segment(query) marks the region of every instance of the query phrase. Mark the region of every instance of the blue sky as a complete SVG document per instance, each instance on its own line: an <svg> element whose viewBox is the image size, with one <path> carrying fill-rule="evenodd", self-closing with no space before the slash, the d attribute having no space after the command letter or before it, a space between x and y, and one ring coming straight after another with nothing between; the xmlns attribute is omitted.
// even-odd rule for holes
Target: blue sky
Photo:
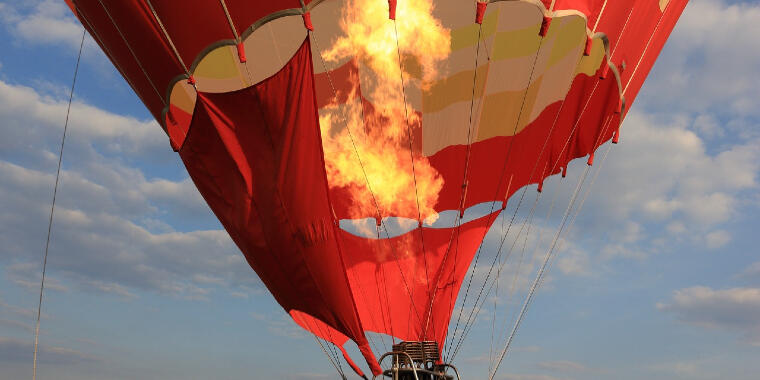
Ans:
<svg viewBox="0 0 760 380"><path fill-rule="evenodd" d="M623 126L621 141L589 174L600 172L580 214L560 243L561 248L496 378L507 380L606 379L755 379L760 367L760 259L756 239L760 226L760 39L760 3L695 0L690 3ZM242 378L325 379L338 377L313 339L298 329L267 293L194 188L167 138L120 76L88 36L72 111L51 246L42 322L39 379L235 379ZM0 2L0 183L0 380L31 378L33 332L48 214L63 120L81 29L60 1ZM500 294L492 293L456 361L467 378L484 378L488 369L494 303L498 329L507 326L522 298L563 213L549 208L563 209L585 164L577 162L565 180L550 178L546 183L524 253L519 247L506 264ZM475 284L479 286L485 275L482 265L475 273ZM491 234L485 247L494 248L498 234ZM537 192L527 189L526 202L532 204ZM516 291L511 297L505 284L514 281ZM521 256L525 257L519 273L513 263ZM483 260L494 256L489 248Z"/></svg>

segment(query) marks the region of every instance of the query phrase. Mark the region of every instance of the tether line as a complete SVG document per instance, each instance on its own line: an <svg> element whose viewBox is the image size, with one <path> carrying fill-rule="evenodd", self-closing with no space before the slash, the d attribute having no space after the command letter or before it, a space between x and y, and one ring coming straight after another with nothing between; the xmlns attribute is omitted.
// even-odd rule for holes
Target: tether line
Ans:
<svg viewBox="0 0 760 380"><path fill-rule="evenodd" d="M41 312L47 263L53 219L55 205L56 201L62 163L64 149L74 91L82 54L83 46L87 30L83 28L81 40L72 81L64 125L64 129L61 141L55 182L49 217L46 242L44 255L38 307L35 330L34 341L33 370L33 380L36 380L37 359Z"/></svg>

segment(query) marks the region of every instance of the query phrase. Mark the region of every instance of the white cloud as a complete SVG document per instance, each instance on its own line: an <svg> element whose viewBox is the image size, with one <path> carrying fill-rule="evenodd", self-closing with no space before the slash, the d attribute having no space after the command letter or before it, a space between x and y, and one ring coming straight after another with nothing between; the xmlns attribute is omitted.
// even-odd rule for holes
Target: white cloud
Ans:
<svg viewBox="0 0 760 380"><path fill-rule="evenodd" d="M745 340L752 345L760 345L760 288L734 288L718 290L702 286L697 286L674 291L671 301L657 304L657 309L675 314L678 319L683 322L707 328L735 331L743 334Z"/></svg>
<svg viewBox="0 0 760 380"><path fill-rule="evenodd" d="M39 142L47 142L59 144L65 118L68 99L47 96L30 87L0 81L0 115L4 119L0 129L5 138L0 143L0 150L6 154L18 153L21 149L40 148ZM102 144L104 150L111 153L126 153L131 155L154 154L156 150L168 150L168 139L154 120L137 120L132 117L117 115L83 103L75 101L72 105L70 124L70 133L76 140Z"/></svg>
<svg viewBox="0 0 760 380"><path fill-rule="evenodd" d="M99 361L99 357L68 348L57 346L52 346L41 344L39 347L39 356L41 364L68 364L75 363ZM0 362L10 363L27 362L32 363L33 344L29 341L0 336Z"/></svg>
<svg viewBox="0 0 760 380"><path fill-rule="evenodd" d="M682 241L705 243L705 236L709 234L709 248L718 248L727 243L730 237L721 227L746 210L740 208L758 187L757 177L760 172L760 140L751 140L723 146L716 152L709 152L704 141L694 132L689 130L687 121L671 118L669 123L636 110L628 114L623 127L621 143L613 148L596 182L578 223L583 226L583 236L604 236L598 240L604 246L599 250L605 257L624 257L643 258Z"/></svg>
<svg viewBox="0 0 760 380"><path fill-rule="evenodd" d="M558 269L564 274L580 276L586 276L590 275L592 266L590 260L590 255L585 251L577 249L567 249L558 254L557 263Z"/></svg>
<svg viewBox="0 0 760 380"><path fill-rule="evenodd" d="M336 375L332 374L328 375L328 374L312 372L300 372L298 373L285 375L285 380L291 380L312 379L316 380L321 379L332 379Z"/></svg>
<svg viewBox="0 0 760 380"><path fill-rule="evenodd" d="M757 193L760 168L760 137L757 107L746 107L747 99L760 99L760 88L753 79L760 64L760 42L755 36L760 35L760 5L754 3L730 4L725 1L694 0L690 2L642 92L622 126L621 144L614 146L577 223L579 231L570 231L566 238L577 240L587 253L600 253L605 258L620 257L643 259L655 253L670 250L681 243L717 249L730 241L728 224L758 205L750 199ZM575 162L570 168L571 174L583 164ZM591 257L591 265L598 261Z"/></svg>
<svg viewBox="0 0 760 380"><path fill-rule="evenodd" d="M498 379L507 380L562 380L567 378L562 378L549 375L539 374L527 374L507 373L497 377Z"/></svg>
<svg viewBox="0 0 760 380"><path fill-rule="evenodd" d="M133 298L142 290L155 291L187 298L205 298L212 289L219 288L238 293L258 291L259 281L231 240L219 225L166 142L166 137L154 121L142 121L108 112L80 102L75 102L72 109L51 245L49 289L67 290L72 287ZM33 290L39 286L39 261L43 249L55 167L66 105L64 100L44 95L32 88L0 82L0 134L4 137L0 142L0 244L0 263L12 283ZM139 167L160 168L168 166L172 177L181 179L148 178ZM190 223L184 232L171 227ZM212 227L199 230L193 225L206 225Z"/></svg>
<svg viewBox="0 0 760 380"><path fill-rule="evenodd" d="M701 367L699 361L673 361L675 362L662 363L653 366L650 368L658 372L664 372L681 377L681 376L689 378L705 378L705 369Z"/></svg>
<svg viewBox="0 0 760 380"><path fill-rule="evenodd" d="M301 339L309 337L303 329L296 325L288 314L284 313L275 313L265 314L253 312L250 314L256 321L264 324L272 335L282 337L293 339Z"/></svg>
<svg viewBox="0 0 760 380"><path fill-rule="evenodd" d="M566 360L560 360L554 361L541 362L536 365L540 368L557 372L591 372L595 371L580 363L572 361Z"/></svg>
<svg viewBox="0 0 760 380"><path fill-rule="evenodd" d="M719 248L725 245L730 242L731 238L731 234L724 230L717 230L707 234L705 237L705 242L707 247L711 249Z"/></svg>
<svg viewBox="0 0 760 380"><path fill-rule="evenodd" d="M33 327L32 323L36 320L37 310L32 309L10 304L4 301L0 297L0 326L5 326L7 331L13 331L22 330L28 332L33 332ZM51 318L48 314L43 312L40 317L44 320Z"/></svg>
<svg viewBox="0 0 760 380"><path fill-rule="evenodd" d="M78 49L81 39L83 28L63 1L44 0L39 2L32 2L21 4L0 3L0 20L6 24L16 37L22 38L24 43L36 45L42 44L55 45L64 45L72 49Z"/></svg>
<svg viewBox="0 0 760 380"><path fill-rule="evenodd" d="M753 2L732 4L724 0L691 0L687 6L658 62L657 67L653 74L658 76L656 81L649 81L647 95L638 101L645 101L647 106L668 108L670 112L687 112L701 114L707 110L721 114L732 113L741 116L760 115L755 101L760 97L760 87L754 79L760 66L760 41L756 38L760 33L760 6ZM695 128L712 135L721 134L709 119L700 119Z"/></svg>
<svg viewBox="0 0 760 380"><path fill-rule="evenodd" d="M753 280L751 279L756 279L760 282L760 261L751 264L740 273L738 277Z"/></svg>
<svg viewBox="0 0 760 380"><path fill-rule="evenodd" d="M715 155L709 155L705 150L703 141L681 123L661 125L657 120L632 111L623 126L625 139L614 151L605 167L606 173L618 173L613 176L600 176L602 193L609 197L605 205L614 213L622 217L638 214L651 220L667 220L680 213L690 221L704 225L712 225L726 221L735 209L735 194L746 189L755 188L757 175L760 170L760 144L756 141L735 145Z"/></svg>

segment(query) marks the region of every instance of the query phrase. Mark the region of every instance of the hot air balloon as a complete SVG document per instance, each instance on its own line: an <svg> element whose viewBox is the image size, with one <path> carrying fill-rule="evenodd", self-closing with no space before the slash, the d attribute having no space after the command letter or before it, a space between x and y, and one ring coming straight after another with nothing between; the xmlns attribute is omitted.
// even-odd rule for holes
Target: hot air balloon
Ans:
<svg viewBox="0 0 760 380"><path fill-rule="evenodd" d="M366 376L343 347L351 339L373 374L405 379L444 379L457 369L442 357L453 309L467 272L487 232L514 193L534 183L540 192L545 178L565 172L570 161L582 157L592 166L595 150L606 141L620 139L620 125L682 11L687 0L492 0L488 1L376 0L251 1L247 0L66 0L70 7L163 128L197 188L275 299L301 327L338 347L357 375ZM384 356L370 345L368 332L390 335L399 341ZM489 210L476 218L465 216L474 207ZM392 368L384 372L380 362L390 356ZM438 220L445 212L456 217Z"/></svg>

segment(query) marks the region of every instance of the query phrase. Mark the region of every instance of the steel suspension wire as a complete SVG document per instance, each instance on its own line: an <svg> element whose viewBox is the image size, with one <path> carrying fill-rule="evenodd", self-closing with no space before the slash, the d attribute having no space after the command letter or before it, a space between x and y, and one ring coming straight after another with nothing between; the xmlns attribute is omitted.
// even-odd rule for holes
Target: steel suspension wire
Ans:
<svg viewBox="0 0 760 380"><path fill-rule="evenodd" d="M598 176L602 169L607 159L612 147L612 144L609 144L599 164L597 169L592 177L591 181L588 186L579 204L576 208L575 212L568 225L564 232L564 236L568 235L574 226L575 222L583 207L588 196L591 192ZM564 248L562 244L565 240L561 235L560 240L559 252ZM605 128L601 134L599 140L604 134ZM549 269L550 269L554 262L550 262ZM555 257L556 260L556 254Z"/></svg>
<svg viewBox="0 0 760 380"><path fill-rule="evenodd" d="M454 267L457 267L458 250L459 242L459 231L461 227L462 218L455 218L456 230L452 230L444 259L447 260L454 240L454 236L456 235L456 242L454 258ZM477 64L479 55L480 43L481 38L478 37L477 53L475 59L476 64L473 79L473 90L471 102L470 117L470 125L472 126L473 109L474 102L475 88L477 76ZM452 334L449 341L449 336L445 339L443 348L444 356L448 345L449 344L453 344L454 334ZM486 42L483 45L486 55L486 61L490 61L491 53ZM456 304L454 299L455 293L451 291L451 296L449 300L449 306L452 310ZM471 129L468 129L468 161L466 164L466 168L469 164L470 135ZM478 102L478 107L481 108L485 97L481 97ZM460 311L458 319L461 319L461 307ZM482 24L479 28L479 33L481 33Z"/></svg>
<svg viewBox="0 0 760 380"><path fill-rule="evenodd" d="M492 368L494 359L494 338L496 330L497 310L497 304L499 293L499 289L502 269L509 257L508 257L503 260L499 258L499 268L495 280L496 288L494 297L491 330L491 342L489 352L489 374ZM512 277L512 281L507 294L507 299L504 304L508 306L511 302L518 277L519 277L528 242L531 232L531 228L533 224L533 214L531 214L528 222L528 229L525 234L519 260ZM502 236L504 233L504 218L502 218ZM501 333L496 341L501 341L502 334ZM537 241L540 240L540 234L539 237Z"/></svg>
<svg viewBox="0 0 760 380"><path fill-rule="evenodd" d="M472 319L472 315L474 312L476 317L480 310L477 306L477 301L479 300L482 293L491 275L493 267L496 263L496 261L500 259L501 251L506 235L504 235L498 252L492 263L488 273L484 281L474 305L468 318L468 324ZM549 140L552 135L560 114L564 106L564 102L562 102L560 108L557 112L551 127L549 131L539 154L539 158L543 155ZM559 163L559 159L567 146L574 132L577 128L579 123L580 118L585 111L585 106L579 117L579 120L575 124L564 145L563 148L558 157L558 160L554 164L550 172L553 172ZM526 189L524 189L519 199L518 204L512 216L509 226L507 230L507 234L508 234L520 208L524 199ZM532 178L537 168L538 161L536 161L531 171L530 178ZM506 169L506 159L505 161L499 182L500 184L503 177L504 173ZM510 141L509 149L507 155L507 160L508 160L512 145ZM482 242L478 249L478 255L483 247L483 242ZM572 83L571 81L568 85L567 90L569 90ZM491 288L493 288L493 282L489 290L489 294ZM509 252L511 253L511 251L514 246L514 243ZM460 341L465 337L461 336ZM592 97L594 91L592 91ZM587 100L586 107L588 104ZM540 51L540 44L539 49ZM498 193L498 186L497 191ZM519 239L519 232L518 237ZM493 210L493 204L492 207ZM482 308L482 302L481 305Z"/></svg>
<svg viewBox="0 0 760 380"><path fill-rule="evenodd" d="M513 137L515 136L521 119L530 85L532 83L536 65L539 57L544 40L544 36L541 36L537 48L532 65L526 88L523 94L520 110L517 116L513 133ZM474 261L473 268L470 272L468 283L458 316L454 332L452 335L452 344L455 339L461 317L461 313L465 306L474 274L477 267L480 255L482 251L483 243L488 231L483 232L483 237L476 253ZM496 199L506 170L507 164L511 155L514 139L512 137L508 146L500 177L495 190L494 199ZM489 213L491 216L494 211L495 203L492 202ZM507 233L508 233L515 218L511 218ZM473 311L478 301L479 297L473 304ZM492 215L489 219L489 223L493 220ZM489 269L489 277L491 272ZM515 215L517 210L516 208Z"/></svg>
<svg viewBox="0 0 760 380"><path fill-rule="evenodd" d="M84 41L86 36L86 29L83 28L82 35L71 85L63 131L60 147L54 189L49 216L46 243L43 261L41 281L39 298L34 337L33 372L33 380L36 380L37 361L40 323L46 271L54 213L61 171L63 154L65 145L73 96L82 54Z"/></svg>
<svg viewBox="0 0 760 380"><path fill-rule="evenodd" d="M480 303L478 303L489 278L496 261L501 257L502 248L508 233L503 236L493 264L486 278L483 283L479 296L476 300L465 324L462 333L459 338L452 354L450 360L454 359L460 350L466 338L474 325L475 321L495 284L495 280L490 282L491 285ZM533 217L542 193L537 192L535 200L528 216L526 216L517 234L515 241L513 241L507 254L507 258L499 267L499 271L505 265L508 258L511 254L526 226L530 229L533 223ZM526 186L523 191L523 197L527 190Z"/></svg>
<svg viewBox="0 0 760 380"><path fill-rule="evenodd" d="M454 235L456 235L456 245L454 261L454 268L456 268L461 227L462 216L464 209L467 182L472 144L472 130L474 126L473 118L477 80L477 75L482 33L482 24L479 23L474 65L471 97L471 101L468 121L467 142L467 146L465 158L465 165L462 182L460 197L460 214L459 218L455 218L456 229L452 226L449 242L444 258L446 260L449 254ZM433 304L438 288L431 298L429 307L432 313ZM490 61L490 53L485 45L487 61ZM482 104L485 91L479 102L479 106ZM446 346L446 342L445 340L443 349L445 352ZM450 299L455 296L452 290ZM461 317L461 308L460 311L457 323ZM453 300L449 299L451 304Z"/></svg>
<svg viewBox="0 0 760 380"><path fill-rule="evenodd" d="M578 127L581 119L595 93L600 81L597 80L577 119L564 144L556 162L554 164L550 171L552 172L556 169L560 159L568 145L575 131ZM539 157L541 156L546 148L549 139L553 132L561 112L564 107L564 101L563 101L555 117L554 121L540 152ZM491 274L492 268L501 254L501 246L500 244L499 252L495 258L481 288L481 292L483 291ZM521 195L514 213L510 222L510 227L516 216L523 201L525 193L525 188ZM530 177L531 179L535 172L538 162L536 162L532 168ZM479 310L475 312L476 306L474 304L471 314L474 312L476 317ZM502 177L506 166L506 161L502 171ZM482 241L478 251L478 254L482 248ZM502 246L506 236L505 234L502 240ZM572 83L571 81L568 87L568 91ZM489 293L493 285L493 283L489 289ZM612 53L614 55L614 47ZM507 234L509 231L508 227Z"/></svg>
<svg viewBox="0 0 760 380"><path fill-rule="evenodd" d="M354 152L356 156L373 202L384 233L387 239L391 239L386 224L382 219L382 215L380 211L379 204L372 188L365 168L360 156L356 142L350 127L347 123L346 125L346 129ZM396 250L392 250L393 254L396 259L396 263L404 285L408 295L409 295L412 307L418 320L422 323L422 318L420 317L414 302L410 288L400 264L398 261L398 253ZM337 100L337 90L336 90L325 61L322 56L316 36L314 32L310 30L309 34L314 42L315 43L315 47L319 53L320 60L327 77L335 98Z"/></svg>
<svg viewBox="0 0 760 380"><path fill-rule="evenodd" d="M497 254L493 261L485 280L484 281L477 299L466 324L469 325L470 321L474 322L473 314L476 319L480 311L485 300L478 307L477 303L489 279L496 261L500 258L503 246L507 236L508 235L504 234L501 241ZM566 140L560 153L550 172L554 171L559 163L559 161L568 145L573 134L577 128L584 113L593 96L598 85L598 80L592 91ZM560 114L564 106L563 102L555 117L554 121L545 141L539 157L543 154L549 139L553 131ZM517 206L510 222L510 228L523 201L527 188L528 187L524 187ZM455 355L468 332L471 326L467 326L465 333L460 338ZM507 254L510 255L516 243L515 240ZM533 176L538 162L536 162L531 172L531 177ZM493 281L486 294L486 298L490 293L493 286ZM523 222L523 225L518 233L518 239L522 232L525 222ZM533 208L537 207L535 202ZM532 208L531 217L534 210ZM507 233L510 231L508 227Z"/></svg>
<svg viewBox="0 0 760 380"><path fill-rule="evenodd" d="M559 162L559 158L567 147L573 134L578 127L579 123L589 104L595 93L598 86L601 81L597 80L594 86L579 115L574 124L573 128L568 136L568 138L565 143L561 151L557 161L551 171L553 172ZM547 137L542 148L540 156L543 152L545 148L548 141L548 138L551 134L557 121L557 119L561 111L564 106L564 102L563 102L555 118L554 123ZM632 8L629 13L618 40L620 40L626 30L632 11ZM516 215L523 200L525 192L524 190L520 198L517 209L516 209L512 219L513 220ZM489 277L491 273L489 269L489 272L484 281L482 291L485 287ZM617 47L616 43L610 54L610 60L613 57ZM475 311L475 304L473 307L473 311L476 317L480 310L479 307L476 313ZM531 178L536 168L535 164L531 172ZM490 291L493 287L493 282L492 284L487 293L490 293ZM506 234L502 240L502 245L505 238L506 238ZM482 246L482 242L478 252L479 253ZM501 254L502 253L497 254L497 258ZM464 335L460 340L460 341L464 339ZM658 19L658 26L660 21ZM505 163L505 169L506 167L506 161ZM511 221L510 226L511 228Z"/></svg>
<svg viewBox="0 0 760 380"><path fill-rule="evenodd" d="M342 379L346 379L345 373L343 371L337 356L337 354L334 359L328 352L321 340L316 334L310 333L314 339L319 345L322 350L332 365L341 377ZM328 347L329 349L329 342Z"/></svg>
<svg viewBox="0 0 760 380"><path fill-rule="evenodd" d="M590 166L587 166L575 189L563 216L562 221L544 258L542 265L539 269L532 285L530 289L511 332L495 366L492 373L489 374L489 380L493 380L493 378L504 358L509 348L529 306L537 289L541 282L547 266L552 256L554 249L566 223L581 187L587 176Z"/></svg>
<svg viewBox="0 0 760 380"><path fill-rule="evenodd" d="M511 303L515 293L517 282L520 277L528 241L531 233L530 228L533 224L532 219L529 223L529 228L525 235L519 259L513 275L512 280L505 303L508 307ZM501 342L502 338L506 331L500 331L497 342ZM507 326L507 321L512 320L512 316L507 320L507 314L505 310L504 324L502 325ZM493 365L494 357L492 357L490 359L489 373L491 370ZM492 326L492 335L494 334L495 326ZM494 311L494 323L496 319L496 311ZM537 238L537 246L539 240ZM490 353L493 356L495 353ZM503 265L500 261L500 265ZM492 346L491 350L493 350Z"/></svg>
<svg viewBox="0 0 760 380"><path fill-rule="evenodd" d="M559 189L557 189L552 200L548 211L546 215L544 220L548 221L553 213L554 207L559 196L561 192ZM531 249L531 252L534 252L534 256L538 251L541 244L541 237L543 231L539 229L537 234L536 239L535 247ZM502 338L507 332L507 320L505 317L504 325L505 329L499 333L498 342L502 342ZM521 252L521 263L524 256L525 245L527 245L528 235L530 232L529 230L525 237L523 248L523 252ZM500 263L500 267L498 271L500 273L504 264ZM513 290L516 282L517 276L513 280ZM508 319L510 321L514 320L511 318L515 316L513 312L513 316ZM497 275L497 280L499 279L499 275ZM493 368L489 368L490 371ZM520 272L515 272L517 274ZM506 318L506 311L505 316Z"/></svg>
<svg viewBox="0 0 760 380"><path fill-rule="evenodd" d="M421 212L414 157L411 127L409 120L409 114L406 97L404 74L400 49L397 22L394 18L393 21L394 30L399 69L401 88L403 97L403 101L408 138L409 150L415 195L418 217L418 224L420 232L421 243L426 281L426 287L429 294L430 291L430 282L428 268L427 255L425 245L422 216ZM422 340L426 340L427 325L432 317L432 313L425 312L427 315L423 332Z"/></svg>

